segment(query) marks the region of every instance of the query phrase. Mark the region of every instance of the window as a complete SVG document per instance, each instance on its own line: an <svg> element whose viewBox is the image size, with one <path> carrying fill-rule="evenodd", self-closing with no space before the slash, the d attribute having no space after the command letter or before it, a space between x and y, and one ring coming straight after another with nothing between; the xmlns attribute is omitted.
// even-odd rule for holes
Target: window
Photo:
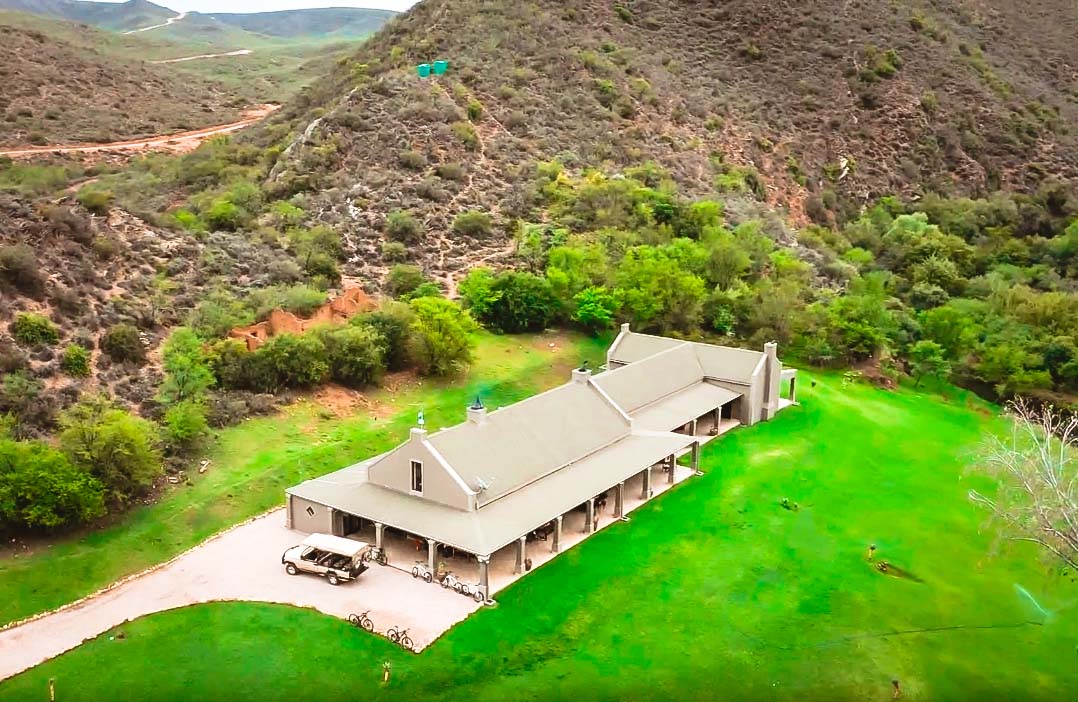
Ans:
<svg viewBox="0 0 1078 702"><path fill-rule="evenodd" d="M310 517L314 517L315 513L315 511L311 505L306 508L306 512Z"/></svg>
<svg viewBox="0 0 1078 702"><path fill-rule="evenodd" d="M423 470L421 462L412 460L411 463L411 488L412 492L421 494L423 490Z"/></svg>

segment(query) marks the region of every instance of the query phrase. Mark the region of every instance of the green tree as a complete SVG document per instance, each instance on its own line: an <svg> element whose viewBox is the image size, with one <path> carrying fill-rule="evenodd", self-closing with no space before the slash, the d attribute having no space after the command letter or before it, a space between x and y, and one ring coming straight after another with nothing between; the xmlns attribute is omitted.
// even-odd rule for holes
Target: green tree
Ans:
<svg viewBox="0 0 1078 702"><path fill-rule="evenodd" d="M191 328L180 327L172 332L162 348L162 361L165 377L158 394L158 399L167 404L200 399L215 382L202 342Z"/></svg>
<svg viewBox="0 0 1078 702"><path fill-rule="evenodd" d="M0 439L0 527L7 529L36 529L53 530L58 528L87 522L105 514L104 488L96 478L74 466L62 452L36 441L19 442L8 439Z"/></svg>
<svg viewBox="0 0 1078 702"><path fill-rule="evenodd" d="M75 466L90 473L102 482L110 498L123 502L143 493L162 472L161 458L157 445L157 431L152 423L115 406L105 396L92 396L71 407L61 415L60 447Z"/></svg>
<svg viewBox="0 0 1078 702"><path fill-rule="evenodd" d="M203 339L215 339L227 336L231 329L253 323L255 318L250 309L232 294L222 290L215 290L204 296L188 317L187 324Z"/></svg>
<svg viewBox="0 0 1078 702"><path fill-rule="evenodd" d="M470 270L457 287L465 307L473 316L481 320L491 314L498 300L500 293L493 288L497 279L493 270L487 267L477 267Z"/></svg>
<svg viewBox="0 0 1078 702"><path fill-rule="evenodd" d="M421 373L436 376L449 375L471 362L474 343L471 335L477 329L477 325L467 312L454 302L441 298L425 297L414 300L410 303L414 314L410 336L411 352Z"/></svg>
<svg viewBox="0 0 1078 702"><path fill-rule="evenodd" d="M941 378L946 376L950 371L950 365L945 356L943 346L931 340L919 340L908 352L911 373L915 379L915 387L919 386L925 376Z"/></svg>
<svg viewBox="0 0 1078 702"><path fill-rule="evenodd" d="M163 418L164 435L168 444L172 449L180 452L192 450L209 432L209 427L207 419L205 406L201 400L193 399L187 399L173 403L166 411Z"/></svg>
<svg viewBox="0 0 1078 702"><path fill-rule="evenodd" d="M542 331L557 316L558 304L548 281L530 273L508 272L498 276L493 283L492 290L494 302L480 320L505 333L519 333L527 331Z"/></svg>
<svg viewBox="0 0 1078 702"><path fill-rule="evenodd" d="M617 298L604 287L592 286L582 290L573 297L575 311L572 316L573 320L583 325L594 333L610 328L614 322L618 307Z"/></svg>
<svg viewBox="0 0 1078 702"><path fill-rule="evenodd" d="M410 330L414 315L409 305L391 301L383 303L377 311L355 317L351 320L351 324L372 327L378 334L383 346L383 358L388 371L402 371L409 363L409 340Z"/></svg>
<svg viewBox="0 0 1078 702"><path fill-rule="evenodd" d="M331 377L341 384L352 387L361 387L373 384L379 380L385 369L384 355L386 348L386 341L373 326L354 326L350 325L323 331L322 336L326 349Z"/></svg>
<svg viewBox="0 0 1078 702"><path fill-rule="evenodd" d="M623 313L627 314L639 329L666 331L675 330L690 331L696 328L700 320L705 292L705 283L698 275L685 271L680 261L663 248L648 246L637 246L629 250L619 264L615 276L615 296Z"/></svg>
<svg viewBox="0 0 1078 702"><path fill-rule="evenodd" d="M414 292L419 286L428 281L419 265L397 264L390 269L386 281L386 288L390 295L399 298L406 296Z"/></svg>
<svg viewBox="0 0 1078 702"><path fill-rule="evenodd" d="M283 388L300 387L310 387L324 382L330 372L325 346L316 334L295 335L291 334L281 334L271 338L253 354L262 370L259 377L269 380L269 387L257 388L275 392Z"/></svg>

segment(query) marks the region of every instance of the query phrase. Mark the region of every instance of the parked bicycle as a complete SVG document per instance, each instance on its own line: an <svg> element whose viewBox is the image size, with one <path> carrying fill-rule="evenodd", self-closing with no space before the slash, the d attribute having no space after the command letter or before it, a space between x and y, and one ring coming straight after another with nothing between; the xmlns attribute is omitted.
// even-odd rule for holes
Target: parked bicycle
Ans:
<svg viewBox="0 0 1078 702"><path fill-rule="evenodd" d="M459 594L473 598L477 602L483 602L484 596L479 585L470 585L461 580L450 571L447 571L439 582L443 588L452 589Z"/></svg>
<svg viewBox="0 0 1078 702"><path fill-rule="evenodd" d="M395 626L389 629L386 634L390 640L408 650L414 650L414 645L412 639L409 637L407 629L399 629Z"/></svg>
<svg viewBox="0 0 1078 702"><path fill-rule="evenodd" d="M424 562L417 562L411 571L413 578L421 578L427 583L433 583L433 574Z"/></svg>
<svg viewBox="0 0 1078 702"><path fill-rule="evenodd" d="M363 553L362 561L367 562L375 562L381 565L386 566L388 561L386 553L384 549L371 548Z"/></svg>
<svg viewBox="0 0 1078 702"><path fill-rule="evenodd" d="M361 628L369 632L373 631L373 623L369 616L369 612L367 611L360 614L353 614L349 615L348 619L350 623L359 628Z"/></svg>

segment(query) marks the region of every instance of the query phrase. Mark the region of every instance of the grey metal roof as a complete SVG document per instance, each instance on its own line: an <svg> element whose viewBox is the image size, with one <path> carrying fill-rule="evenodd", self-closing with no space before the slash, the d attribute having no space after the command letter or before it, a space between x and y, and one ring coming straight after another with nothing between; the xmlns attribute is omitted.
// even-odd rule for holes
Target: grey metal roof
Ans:
<svg viewBox="0 0 1078 702"><path fill-rule="evenodd" d="M631 415L635 429L643 430L664 431L682 426L711 410L738 398L740 394L704 381L644 407Z"/></svg>
<svg viewBox="0 0 1078 702"><path fill-rule="evenodd" d="M636 432L593 454L533 483L525 490L520 490L488 503L476 511L462 511L366 482L367 461L303 483L287 490L292 495L363 517L479 555L490 554L592 497L692 444L696 438L685 435L662 432Z"/></svg>
<svg viewBox="0 0 1078 702"><path fill-rule="evenodd" d="M469 485L477 484L478 477L489 487L478 495L479 506L488 503L616 441L629 434L629 422L588 383L570 382L552 390L489 413L482 423L465 422L429 436L428 441Z"/></svg>
<svg viewBox="0 0 1078 702"><path fill-rule="evenodd" d="M753 373L765 354L759 351L685 341L633 332L624 332L619 335L609 352L610 358L618 362L628 364L639 364L673 348L682 347L689 347L693 349L705 377L745 384L749 384Z"/></svg>
<svg viewBox="0 0 1078 702"><path fill-rule="evenodd" d="M621 333L607 353L611 358L622 363L634 363L671 348L685 344L685 341L664 337L632 332Z"/></svg>
<svg viewBox="0 0 1078 702"><path fill-rule="evenodd" d="M642 407L703 380L704 372L691 345L685 342L642 360L593 376L593 382L605 391L610 398L625 411L631 414Z"/></svg>

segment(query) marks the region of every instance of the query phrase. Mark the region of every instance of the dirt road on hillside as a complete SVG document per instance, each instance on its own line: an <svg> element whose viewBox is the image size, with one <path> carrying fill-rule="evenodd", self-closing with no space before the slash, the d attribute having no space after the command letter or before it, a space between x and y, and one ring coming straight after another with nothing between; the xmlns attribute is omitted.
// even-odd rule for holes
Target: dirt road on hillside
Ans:
<svg viewBox="0 0 1078 702"><path fill-rule="evenodd" d="M254 50L246 49L242 49L229 52L197 55L177 58L149 61L149 63L156 64L167 64L178 63L196 60L226 57L244 56L252 54Z"/></svg>
<svg viewBox="0 0 1078 702"><path fill-rule="evenodd" d="M193 150L208 138L241 130L261 120L278 109L280 105L266 104L247 109L243 114L243 119L227 124L184 132L141 139L99 144L50 145L9 149L0 149L0 157L19 158L30 158L46 154L95 153L116 153L154 151L165 151L175 153L185 153Z"/></svg>

